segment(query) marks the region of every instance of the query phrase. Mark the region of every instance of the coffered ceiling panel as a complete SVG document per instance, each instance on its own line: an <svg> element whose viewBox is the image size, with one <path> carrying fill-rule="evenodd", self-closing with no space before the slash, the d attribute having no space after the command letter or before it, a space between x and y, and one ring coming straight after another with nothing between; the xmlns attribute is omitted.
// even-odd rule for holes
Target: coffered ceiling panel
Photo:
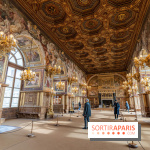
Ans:
<svg viewBox="0 0 150 150"><path fill-rule="evenodd" d="M65 53L67 55L84 71L87 73L116 72L117 71L126 71L131 59L133 52L135 46L146 15L150 4L150 0L33 0L35 1L27 0L12 0L14 4L30 18L35 23L46 33Z"/></svg>

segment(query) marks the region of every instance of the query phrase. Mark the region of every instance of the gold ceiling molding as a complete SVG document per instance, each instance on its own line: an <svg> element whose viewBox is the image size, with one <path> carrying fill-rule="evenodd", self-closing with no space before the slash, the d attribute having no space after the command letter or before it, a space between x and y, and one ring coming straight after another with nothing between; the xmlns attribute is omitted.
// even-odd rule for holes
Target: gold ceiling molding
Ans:
<svg viewBox="0 0 150 150"><path fill-rule="evenodd" d="M87 73L110 72L126 71L133 53L134 48L144 20L150 4L150 1L144 0L67 0L69 1L61 0L55 0L49 1L45 0L41 0L37 10L31 9L33 5L32 1L26 0L12 0L15 5L22 11L43 31L78 65L81 69ZM100 65L103 64L104 66Z"/></svg>

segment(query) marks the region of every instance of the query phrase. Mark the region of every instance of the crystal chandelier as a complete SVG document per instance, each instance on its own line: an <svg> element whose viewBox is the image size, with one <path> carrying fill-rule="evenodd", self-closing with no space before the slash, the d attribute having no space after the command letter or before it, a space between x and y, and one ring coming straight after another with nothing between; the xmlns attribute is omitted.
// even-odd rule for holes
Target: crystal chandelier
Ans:
<svg viewBox="0 0 150 150"><path fill-rule="evenodd" d="M85 95L86 95L86 90L82 90L82 94Z"/></svg>
<svg viewBox="0 0 150 150"><path fill-rule="evenodd" d="M144 86L148 86L149 80L150 79L146 76L141 79L141 84Z"/></svg>
<svg viewBox="0 0 150 150"><path fill-rule="evenodd" d="M72 91L75 93L77 93L79 89L77 87L73 87L75 88L72 88Z"/></svg>
<svg viewBox="0 0 150 150"><path fill-rule="evenodd" d="M134 84L133 86L133 82L134 74L133 77L131 73L130 73L128 74L127 74L126 78L127 76L127 81L124 81L122 86L123 88L128 90L129 94L132 94L132 91L136 93L137 93L138 89L138 88L137 84Z"/></svg>
<svg viewBox="0 0 150 150"><path fill-rule="evenodd" d="M32 72L32 69L31 71L29 66L28 69L23 71L21 71L21 76L20 74L21 78L20 80L29 81L34 81L35 76L35 72Z"/></svg>
<svg viewBox="0 0 150 150"><path fill-rule="evenodd" d="M80 89L87 86L88 85L84 82L85 83L80 83L79 86Z"/></svg>
<svg viewBox="0 0 150 150"><path fill-rule="evenodd" d="M60 81L56 83L56 88L60 90L63 90L65 88L65 84L60 80Z"/></svg>
<svg viewBox="0 0 150 150"><path fill-rule="evenodd" d="M21 72L20 77L21 75L21 79L19 80L30 81L34 81L35 76L35 72L32 72L32 70L30 70L30 67L27 67L29 68ZM31 57L31 52L33 39L32 39L31 44L30 55L30 59ZM30 66L30 60L29 62L29 66Z"/></svg>
<svg viewBox="0 0 150 150"><path fill-rule="evenodd" d="M139 60L136 56L134 59L134 63L137 68L142 67L143 69L145 63L146 65L146 66L150 67L150 54L148 54L144 59L143 54L144 49L142 49L142 56L141 54Z"/></svg>
<svg viewBox="0 0 150 150"><path fill-rule="evenodd" d="M53 87L50 89L50 94L54 96L55 94L56 96L56 92Z"/></svg>
<svg viewBox="0 0 150 150"><path fill-rule="evenodd" d="M70 97L74 98L75 96L72 92L70 96Z"/></svg>
<svg viewBox="0 0 150 150"><path fill-rule="evenodd" d="M45 72L46 70L46 76L50 76L51 78L51 75L54 75L62 73L61 72L61 67L59 65L57 68L56 64L53 68L51 65L47 65L49 66L46 66Z"/></svg>
<svg viewBox="0 0 150 150"><path fill-rule="evenodd" d="M78 78L73 76L74 77L68 77L68 82L71 86L72 83L77 83L78 82Z"/></svg>
<svg viewBox="0 0 150 150"><path fill-rule="evenodd" d="M7 35L3 32L1 30L0 35L0 58L3 56L5 56L10 53L11 50L16 50L14 49L16 46L16 40L12 34L8 35Z"/></svg>

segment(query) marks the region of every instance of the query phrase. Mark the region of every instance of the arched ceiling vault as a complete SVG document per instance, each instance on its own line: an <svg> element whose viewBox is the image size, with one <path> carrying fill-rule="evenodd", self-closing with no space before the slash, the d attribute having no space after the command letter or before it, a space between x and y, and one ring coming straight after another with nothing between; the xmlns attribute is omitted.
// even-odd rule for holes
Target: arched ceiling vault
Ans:
<svg viewBox="0 0 150 150"><path fill-rule="evenodd" d="M111 72L126 71L127 68L130 62L131 57L139 35L146 15L150 4L150 0L39 0L40 4L34 3L38 0L30 1L32 0L12 0L13 4L26 14L30 20L32 19L34 23L64 51L68 56L72 58L77 65L84 71L87 73L94 73Z"/></svg>

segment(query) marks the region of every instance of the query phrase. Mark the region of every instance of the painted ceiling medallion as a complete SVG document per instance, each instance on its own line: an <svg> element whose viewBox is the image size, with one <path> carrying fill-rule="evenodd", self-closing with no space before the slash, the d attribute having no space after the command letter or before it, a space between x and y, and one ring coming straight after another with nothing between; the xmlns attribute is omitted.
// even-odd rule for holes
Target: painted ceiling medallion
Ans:
<svg viewBox="0 0 150 150"><path fill-rule="evenodd" d="M88 63L92 62L92 59L81 59L81 61L80 59L81 63L87 64Z"/></svg>
<svg viewBox="0 0 150 150"><path fill-rule="evenodd" d="M58 37L58 38L66 40L70 39L75 37L77 33L75 29L73 27L67 26L62 26L58 28L57 27L56 34Z"/></svg>
<svg viewBox="0 0 150 150"><path fill-rule="evenodd" d="M93 50L93 54L96 55L101 55L107 53L107 49L103 48L97 48Z"/></svg>
<svg viewBox="0 0 150 150"><path fill-rule="evenodd" d="M95 10L99 5L100 4L100 0L69 0L69 3L73 11L76 15L80 15L85 16L91 14L93 14Z"/></svg>
<svg viewBox="0 0 150 150"><path fill-rule="evenodd" d="M79 50L83 48L84 46L82 42L75 41L71 41L67 43L68 48L74 49L75 50Z"/></svg>
<svg viewBox="0 0 150 150"><path fill-rule="evenodd" d="M116 60L111 62L113 63L111 64L118 65L120 64L121 65L125 63L126 62L124 62L121 60Z"/></svg>
<svg viewBox="0 0 150 150"><path fill-rule="evenodd" d="M85 67L88 68L92 68L96 65L92 64L86 64Z"/></svg>
<svg viewBox="0 0 150 150"><path fill-rule="evenodd" d="M114 43L119 43L124 42L131 39L131 33L128 31L124 31L126 32L122 32L116 33L110 37L110 41Z"/></svg>
<svg viewBox="0 0 150 150"><path fill-rule="evenodd" d="M97 19L93 18L95 19L89 19L84 21L81 26L82 31L89 34L95 34L100 33L98 32L102 29L103 25L101 21Z"/></svg>
<svg viewBox="0 0 150 150"><path fill-rule="evenodd" d="M100 46L106 43L106 39L102 37L92 37L88 39L88 42L89 46L96 47Z"/></svg>
<svg viewBox="0 0 150 150"><path fill-rule="evenodd" d="M118 54L120 53L113 55L112 58L115 59L119 59L126 58L127 54L125 53Z"/></svg>
<svg viewBox="0 0 150 150"><path fill-rule="evenodd" d="M112 16L110 21L110 25L111 27L116 29L119 28L124 28L129 26L135 21L136 13L134 11L130 10L123 10L125 11L121 11Z"/></svg>
<svg viewBox="0 0 150 150"><path fill-rule="evenodd" d="M65 11L63 9L60 4L57 3L52 1L47 1L42 4L42 9L40 9L38 13L41 13L42 17L46 19L43 19L47 21L47 22L60 23L65 20L66 15Z"/></svg>
<svg viewBox="0 0 150 150"><path fill-rule="evenodd" d="M113 47L112 47L111 51L116 53L119 52L124 52L128 50L129 46L128 44L122 44L124 45L119 44L117 45L116 45Z"/></svg>
<svg viewBox="0 0 150 150"><path fill-rule="evenodd" d="M81 58L84 58L88 56L89 54L86 52L75 52L75 56L76 55Z"/></svg>
<svg viewBox="0 0 150 150"><path fill-rule="evenodd" d="M129 5L134 1L136 0L107 0L108 3L116 7L122 7L126 5Z"/></svg>
<svg viewBox="0 0 150 150"><path fill-rule="evenodd" d="M108 60L108 57L106 56L100 56L94 60L101 62L99 61L104 61Z"/></svg>

